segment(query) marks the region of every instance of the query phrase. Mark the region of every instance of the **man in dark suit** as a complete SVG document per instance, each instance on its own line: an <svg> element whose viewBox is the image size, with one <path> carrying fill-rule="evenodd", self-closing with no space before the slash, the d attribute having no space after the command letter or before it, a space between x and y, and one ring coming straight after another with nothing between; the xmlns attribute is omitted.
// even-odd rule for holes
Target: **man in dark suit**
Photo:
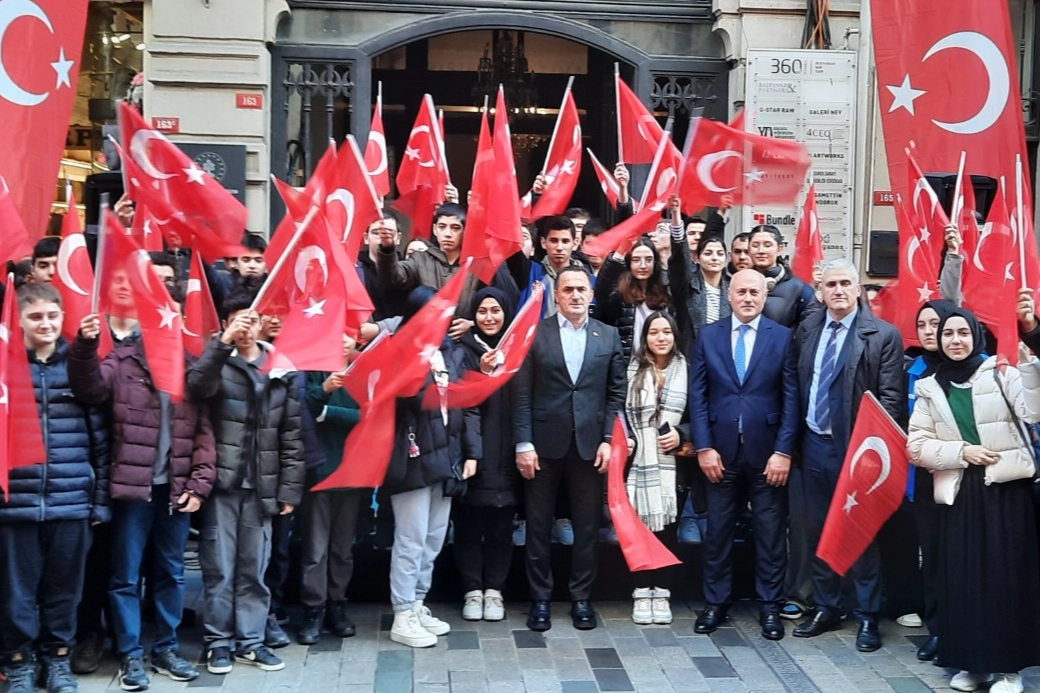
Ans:
<svg viewBox="0 0 1040 693"><path fill-rule="evenodd" d="M801 445L801 462L810 551L814 554L812 564L815 610L794 631L795 637L814 637L839 626L844 618L841 578L815 554L843 464L860 401L869 390L895 421L905 424L908 412L901 335L895 327L873 316L861 294L858 269L846 260L833 260L822 267L821 292L826 308L803 321L794 334L799 350L799 375L806 428ZM881 596L880 557L876 543L872 543L849 571L857 602L855 615L860 625L856 642L857 650L870 653L882 646L878 626Z"/></svg>
<svg viewBox="0 0 1040 693"><path fill-rule="evenodd" d="M612 428L617 415L623 411L626 392L626 367L617 330L589 317L592 288L588 272L581 267L566 267L557 276L555 291L558 314L542 321L525 364L516 376L516 403L514 415L517 466L525 480L526 540L526 570L533 600L527 624L531 630L544 631L551 627L550 602L553 585L550 558L551 531L559 484L565 481L575 536L569 585L574 627L581 629L596 628L596 619L589 598L596 571L600 521L603 502L602 474L606 472L610 456Z"/></svg>
<svg viewBox="0 0 1040 693"><path fill-rule="evenodd" d="M756 589L761 605L760 621L764 638L778 641L786 633L779 615L786 571L787 480L796 443L799 414L797 356L791 330L761 315L768 292L764 276L747 268L734 274L728 292L733 316L702 327L693 357L690 393L691 431L700 466L708 480L708 530L704 542L704 590L707 606L694 625L697 633L712 633L725 620L732 596L732 566L730 556L737 516L750 499L756 548Z"/></svg>

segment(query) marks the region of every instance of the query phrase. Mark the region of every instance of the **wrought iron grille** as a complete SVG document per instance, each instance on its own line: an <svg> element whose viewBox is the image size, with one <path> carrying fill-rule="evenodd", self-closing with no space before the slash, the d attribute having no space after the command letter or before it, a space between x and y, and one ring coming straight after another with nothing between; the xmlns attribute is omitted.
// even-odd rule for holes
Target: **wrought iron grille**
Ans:
<svg viewBox="0 0 1040 693"><path fill-rule="evenodd" d="M354 87L354 67L352 62L316 62L286 61L282 79L286 123L285 180L293 185L303 186L329 140L341 140L349 130L350 113Z"/></svg>
<svg viewBox="0 0 1040 693"><path fill-rule="evenodd" d="M669 117L675 117L679 115L688 115L698 107L708 110L717 100L715 76L654 74L653 76L653 86L651 90L651 105L654 110L667 109Z"/></svg>

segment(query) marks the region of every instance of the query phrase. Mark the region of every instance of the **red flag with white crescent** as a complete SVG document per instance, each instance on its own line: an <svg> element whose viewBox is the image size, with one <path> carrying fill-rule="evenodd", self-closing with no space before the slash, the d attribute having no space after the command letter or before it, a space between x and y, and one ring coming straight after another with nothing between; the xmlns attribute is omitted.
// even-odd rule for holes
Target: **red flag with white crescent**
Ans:
<svg viewBox="0 0 1040 693"><path fill-rule="evenodd" d="M29 232L17 208L16 200L4 179L0 178L0 227L3 231L0 235L0 263L4 263L9 260L18 261L26 257L31 256L33 248L29 240Z"/></svg>
<svg viewBox="0 0 1040 693"><path fill-rule="evenodd" d="M840 575L845 575L874 539L884 524L900 506L906 488L910 462L906 450L907 435L882 407L872 392L867 392L860 405L845 459L818 546L816 555Z"/></svg>
<svg viewBox="0 0 1040 693"><path fill-rule="evenodd" d="M135 207L131 233L147 252L157 252L163 250L163 240L161 232L161 227L149 209L147 203L138 203Z"/></svg>
<svg viewBox="0 0 1040 693"><path fill-rule="evenodd" d="M15 185L11 192L14 204L28 231L29 239L36 240L45 234L55 190L55 177L66 142L70 118L76 94L83 42L86 34L88 0L7 0L0 3L0 105L0 121L9 135L4 144L4 155L0 161L0 177Z"/></svg>
<svg viewBox="0 0 1040 693"><path fill-rule="evenodd" d="M944 172L956 170L960 152L966 151L970 172L997 178L1014 173L1017 154L1027 160L1019 77L1017 72L1018 44L1012 33L1008 3L989 0L960 0L953 12L947 0L870 0L880 110L892 185L907 200L912 190L905 187L908 143L917 142L919 163L925 172Z"/></svg>
<svg viewBox="0 0 1040 693"><path fill-rule="evenodd" d="M200 253L192 253L183 312L184 343L189 352L197 357L201 356L210 338L221 330L218 314L205 274Z"/></svg>
<svg viewBox="0 0 1040 693"><path fill-rule="evenodd" d="M795 250L792 262L792 270L795 275L811 286L813 285L813 273L816 266L823 260L824 254L816 202L815 185L811 185L806 198L801 218L795 239Z"/></svg>
<svg viewBox="0 0 1040 693"><path fill-rule="evenodd" d="M965 306L969 308L995 332L1003 317L1001 306L1005 276L1010 272L1014 278L1018 276L1015 270L1018 263L1017 248L1013 234L1012 223L1007 207L1004 191L998 188L987 219L980 232L978 241L973 251L965 257L962 287ZM1012 262L1013 266L1009 270L1007 262Z"/></svg>
<svg viewBox="0 0 1040 693"><path fill-rule="evenodd" d="M612 207L616 208L617 206L621 189L619 184L609 170L600 163L593 153L591 149L587 150L602 191L607 198Z"/></svg>
<svg viewBox="0 0 1040 693"><path fill-rule="evenodd" d="M555 130L556 136L547 157L545 168L543 172L546 180L545 188L531 211L529 218L534 220L547 216L562 214L568 207L579 179L581 170L582 133L579 115L572 93L568 88L559 114Z"/></svg>
<svg viewBox="0 0 1040 693"><path fill-rule="evenodd" d="M378 95L365 151L365 166L377 196L382 198L388 195L391 189L390 185L388 161L385 134L382 119L382 96Z"/></svg>
<svg viewBox="0 0 1040 693"><path fill-rule="evenodd" d="M631 571L653 570L682 563L642 521L633 506L626 487L625 472L630 452L627 444L628 434L619 414L614 424L610 459L608 465L608 508L626 563Z"/></svg>
<svg viewBox="0 0 1040 693"><path fill-rule="evenodd" d="M940 297L938 286L938 274L935 261L927 251L918 227L911 222L909 213L902 201L901 197L897 196L896 210L899 233L899 270L898 279L894 289L896 293L897 318L893 323L899 328L905 343L911 345L919 345L916 327L916 315L921 304Z"/></svg>
<svg viewBox="0 0 1040 693"><path fill-rule="evenodd" d="M617 111L620 150L618 159L627 164L648 164L653 162L659 143L664 136L663 129L654 116L627 84L616 74L615 79L618 103Z"/></svg>
<svg viewBox="0 0 1040 693"><path fill-rule="evenodd" d="M338 236L352 264L356 262L369 225L382 218L382 214L377 193L368 175L357 144L352 135L348 135L336 156L335 179L326 186L327 191L324 203L324 212L331 232Z"/></svg>

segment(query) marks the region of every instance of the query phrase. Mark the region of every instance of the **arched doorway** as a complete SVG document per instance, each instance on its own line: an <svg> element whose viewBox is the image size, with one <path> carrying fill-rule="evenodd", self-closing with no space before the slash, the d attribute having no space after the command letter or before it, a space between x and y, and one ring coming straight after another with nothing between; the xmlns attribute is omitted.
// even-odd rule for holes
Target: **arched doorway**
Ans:
<svg viewBox="0 0 1040 693"><path fill-rule="evenodd" d="M613 79L615 61L623 77L662 119L675 115L677 140L681 141L689 111L700 105L726 110L726 71L730 68L722 59L697 56L660 59L591 25L555 15L508 11L449 12L434 16L342 42L313 44L305 31L279 30L288 39L272 46L272 106L271 169L276 176L298 185L303 184L330 138L339 142L352 132L364 146L379 81L383 82L384 122L392 163L404 146L423 93L429 92L444 110L449 160L453 181L464 196L469 186L479 122L478 66L486 46L491 57L504 40L516 49L523 38L533 94L524 111L511 117L520 188L529 186L542 163L568 77L575 76L574 93L582 118L584 141L608 167L616 158L616 121ZM591 168L587 163L574 201L606 211ZM281 202L272 194L272 227L282 216ZM713 48L691 46L692 53ZM329 37L315 35L315 40L329 41Z"/></svg>

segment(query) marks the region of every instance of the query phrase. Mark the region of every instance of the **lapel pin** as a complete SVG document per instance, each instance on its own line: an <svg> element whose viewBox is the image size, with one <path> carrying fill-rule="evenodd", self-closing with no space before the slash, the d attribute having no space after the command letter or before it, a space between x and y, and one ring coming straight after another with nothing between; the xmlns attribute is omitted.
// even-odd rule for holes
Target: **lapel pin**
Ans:
<svg viewBox="0 0 1040 693"><path fill-rule="evenodd" d="M599 333L595 331L593 331L593 336L599 337Z"/></svg>

